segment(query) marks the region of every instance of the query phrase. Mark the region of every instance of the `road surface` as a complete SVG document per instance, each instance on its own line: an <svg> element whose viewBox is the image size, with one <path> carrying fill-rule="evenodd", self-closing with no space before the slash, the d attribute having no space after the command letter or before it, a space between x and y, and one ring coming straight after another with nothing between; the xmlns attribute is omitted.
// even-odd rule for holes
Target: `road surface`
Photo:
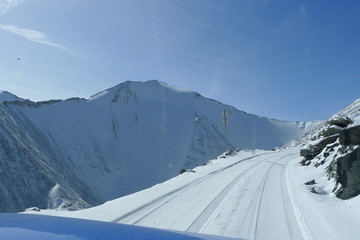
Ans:
<svg viewBox="0 0 360 240"><path fill-rule="evenodd" d="M288 162L298 156L298 152L287 152L260 153L246 158L240 158L234 163L204 175L181 187L161 195L156 199L113 220L113 222L185 231L220 235L248 239L307 239L309 234L298 221L295 215L294 204L291 200L286 177Z"/></svg>

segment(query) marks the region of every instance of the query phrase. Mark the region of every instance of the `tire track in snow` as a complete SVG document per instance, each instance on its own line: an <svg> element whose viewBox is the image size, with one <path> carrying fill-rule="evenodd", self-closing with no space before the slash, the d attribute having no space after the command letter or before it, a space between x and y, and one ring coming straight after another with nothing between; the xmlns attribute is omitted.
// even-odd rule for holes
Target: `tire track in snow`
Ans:
<svg viewBox="0 0 360 240"><path fill-rule="evenodd" d="M254 228L254 233L257 228L257 221L259 209L266 181L272 166L282 159L289 155L286 155L275 161L270 161L271 158L274 158L274 156L271 156L251 166L247 169L241 173L221 191L207 206L200 214L190 225L185 231L192 232L200 232L201 230L206 224L208 220L228 195L231 191L238 183L242 179L254 168L260 164L265 163L271 163L271 165L265 174L265 176L262 181L261 187L262 189L259 195L257 204L255 200L252 210L256 210L254 215L256 216L254 223L255 227Z"/></svg>
<svg viewBox="0 0 360 240"><path fill-rule="evenodd" d="M271 162L271 164L266 172L266 173L262 181L261 188L261 190L259 196L258 202L256 206L256 214L254 230L253 237L250 239L257 239L257 234L259 230L259 222L260 210L262 202L264 192L267 180L270 172L274 165L276 164L283 159L292 155L296 155L294 154L288 154L283 156L277 160L273 162Z"/></svg>
<svg viewBox="0 0 360 240"><path fill-rule="evenodd" d="M169 199L164 202L160 205L149 212L134 222L133 221L132 225L136 225L137 224L141 221L148 217L169 202L174 199L187 190L199 184L208 179L208 178L213 176L214 175L208 176L210 175L207 175L208 177L205 176L206 178L193 184L177 194L173 196ZM261 156L267 154L266 152L265 154L261 154L247 158L243 159L238 162L237 162L219 170L216 170L216 174L221 172L234 166L246 160L249 160L253 158ZM255 165L257 165L256 163Z"/></svg>
<svg viewBox="0 0 360 240"><path fill-rule="evenodd" d="M134 225L145 218L158 209L162 206L178 196L188 189L196 185L201 183L207 179L223 171L243 162L265 155L269 154L271 153L263 153L257 155L242 159L228 166L214 171L204 176L174 190L162 195L147 203L111 221L112 222L124 222L127 218L131 218L134 214L138 214L149 209L147 213L130 224Z"/></svg>
<svg viewBox="0 0 360 240"><path fill-rule="evenodd" d="M210 217L215 211L221 203L228 195L230 192L234 187L249 171L264 162L259 162L250 167L240 174L223 189L207 206L200 214L190 225L185 231L190 232L199 232L203 226L204 226Z"/></svg>
<svg viewBox="0 0 360 240"><path fill-rule="evenodd" d="M289 190L288 183L286 175L286 170L289 162L285 163L287 164L284 164L281 170L281 180L282 178L281 184L282 198L285 210L285 214L288 226L289 231L292 238L292 239L297 240L311 240L313 239L304 222L301 216L299 209L297 208L295 203L290 197L291 194Z"/></svg>
<svg viewBox="0 0 360 240"><path fill-rule="evenodd" d="M303 240L303 238L298 224L295 216L293 212L293 208L290 201L286 184L285 171L286 165L283 165L282 169L281 170L281 179L282 177L281 185L282 199L285 210L285 214L288 227L290 235L293 240Z"/></svg>

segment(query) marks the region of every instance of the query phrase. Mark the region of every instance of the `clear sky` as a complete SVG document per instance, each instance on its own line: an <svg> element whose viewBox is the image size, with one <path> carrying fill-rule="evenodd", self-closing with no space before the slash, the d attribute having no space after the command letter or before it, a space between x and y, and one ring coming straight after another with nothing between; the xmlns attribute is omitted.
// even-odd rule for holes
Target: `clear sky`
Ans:
<svg viewBox="0 0 360 240"><path fill-rule="evenodd" d="M239 109L251 113L284 120L306 120L325 119L360 97L360 0L341 1L335 0L153 0L0 0L0 89L9 91L21 97L33 100L63 99L76 96L86 98L100 91L128 80L141 81L156 79L177 86L198 92L203 95L234 106Z"/></svg>

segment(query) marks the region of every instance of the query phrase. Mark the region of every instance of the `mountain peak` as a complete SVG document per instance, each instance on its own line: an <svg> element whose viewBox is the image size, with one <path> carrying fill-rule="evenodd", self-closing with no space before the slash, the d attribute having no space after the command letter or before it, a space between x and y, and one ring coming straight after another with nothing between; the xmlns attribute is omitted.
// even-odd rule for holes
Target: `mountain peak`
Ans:
<svg viewBox="0 0 360 240"><path fill-rule="evenodd" d="M18 211L32 206L60 208L64 207L81 208L102 203L115 198L141 190L178 175L181 169L186 169L203 164L231 148L254 149L270 149L283 144L303 134L304 130L299 123L274 121L239 111L232 107L204 97L195 92L186 90L155 80L143 82L128 81L98 93L86 100L73 98L66 101L54 100L43 102L33 102L0 104L1 117L0 122L0 137L2 142L0 163L5 169L3 178L8 180L0 185L4 190L0 197L1 204L0 211ZM13 97L9 100L18 99L13 95L2 92L2 96ZM13 188L13 182L21 184L22 188ZM22 189L32 189L32 196ZM226 113L226 129L224 123L224 109ZM27 202L19 201L26 198ZM42 181L46 184L36 184Z"/></svg>
<svg viewBox="0 0 360 240"><path fill-rule="evenodd" d="M166 83L156 80L149 80L144 82L136 81L126 81L115 86L107 89L96 94L92 96L88 99L89 102L96 101L110 101L114 103L120 100L124 103L128 104L137 102L137 97L140 96L144 99L157 98L159 97L159 94L163 94L166 92L172 92L175 94L192 94L197 96L201 95L198 93L178 87L170 85Z"/></svg>
<svg viewBox="0 0 360 240"><path fill-rule="evenodd" d="M7 91L1 91L0 89L0 102L9 101L17 101L15 100L21 101L25 101L25 99L20 98L14 94L11 93Z"/></svg>

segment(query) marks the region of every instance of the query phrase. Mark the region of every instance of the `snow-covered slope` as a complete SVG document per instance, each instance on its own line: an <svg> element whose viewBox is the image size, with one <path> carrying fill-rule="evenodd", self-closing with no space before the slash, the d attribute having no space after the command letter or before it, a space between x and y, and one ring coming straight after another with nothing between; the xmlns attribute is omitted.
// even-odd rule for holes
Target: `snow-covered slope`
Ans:
<svg viewBox="0 0 360 240"><path fill-rule="evenodd" d="M287 142L302 135L309 123L295 122L286 122L260 117L240 111L232 107L204 97L197 93L181 89L154 80L146 82L126 82L97 94L87 99L74 98L63 101L57 100L42 102L3 102L0 106L0 170L2 175L1 182L0 211L17 211L33 206L44 208L55 208L59 207L74 208L87 207L152 186L177 175L182 168L190 168L202 164L230 148L270 149L277 146L281 146ZM225 109L227 113L227 139L225 132L222 114Z"/></svg>
<svg viewBox="0 0 360 240"><path fill-rule="evenodd" d="M324 191L319 194L315 194L310 191L314 185L303 185L312 177L316 168L306 172L298 163L301 159L299 152L300 148L290 148L285 150L269 151L258 150L252 151L241 151L225 158L214 159L205 166L200 166L194 169L195 172L188 172L157 185L139 192L119 198L96 207L78 211L56 211L52 210L28 211L26 213L40 214L71 217L105 221L109 222L174 230L207 234L212 234L240 239L250 239L333 240L343 239L350 240L358 240L360 233L358 226L360 219L359 199L344 201L327 195Z"/></svg>

